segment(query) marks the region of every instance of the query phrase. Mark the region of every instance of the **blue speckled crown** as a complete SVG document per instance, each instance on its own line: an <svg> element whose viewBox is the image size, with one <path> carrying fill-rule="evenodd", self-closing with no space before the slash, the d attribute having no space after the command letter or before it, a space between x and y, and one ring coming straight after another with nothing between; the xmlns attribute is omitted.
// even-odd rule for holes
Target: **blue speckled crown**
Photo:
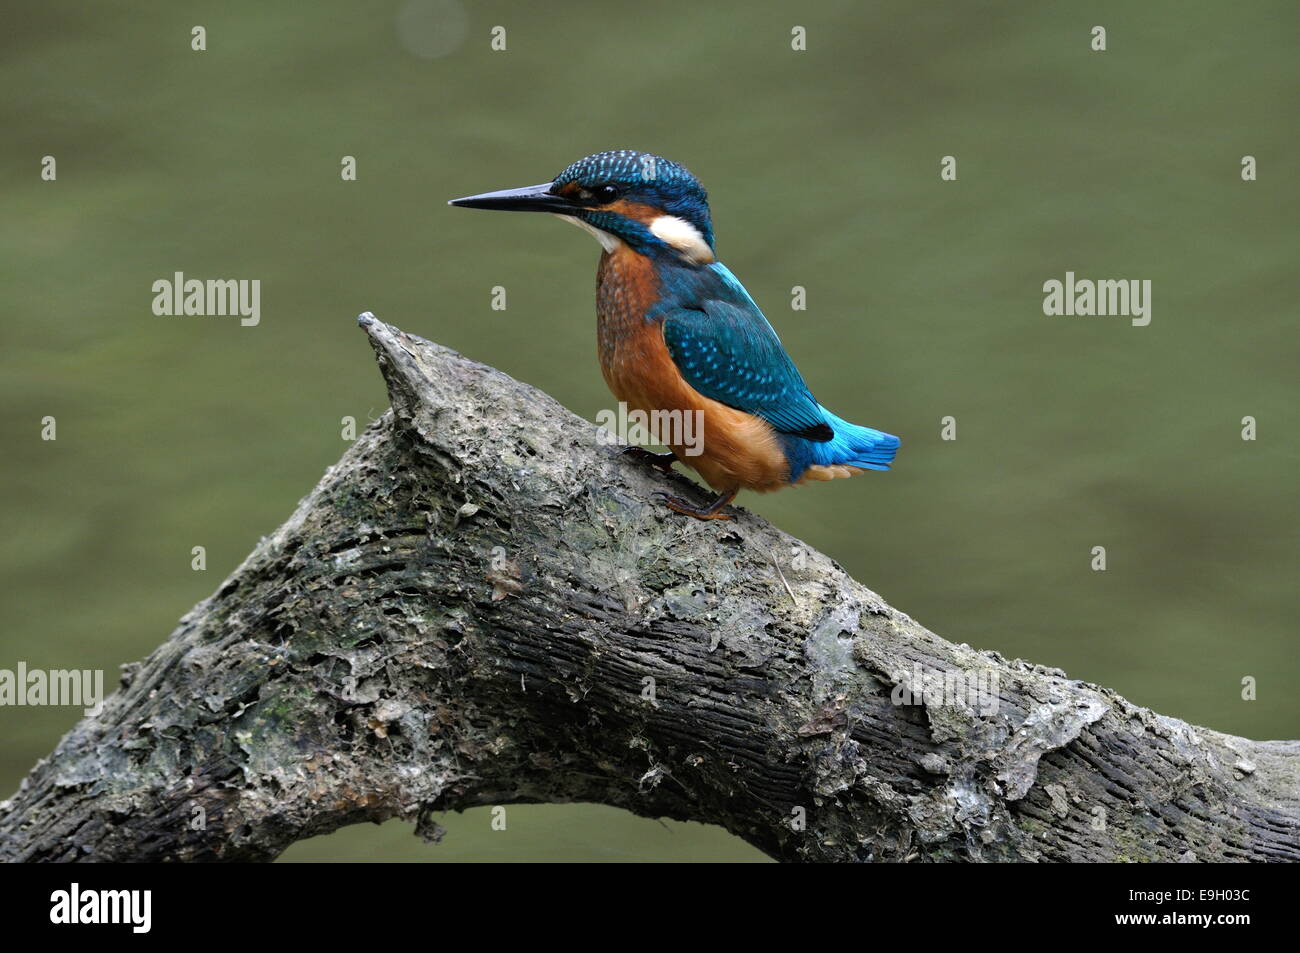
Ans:
<svg viewBox="0 0 1300 953"><path fill-rule="evenodd" d="M629 199L648 202L692 223L713 247L714 239L706 191L695 176L682 165L662 157L637 150L615 150L590 155L571 164L553 179L556 187L572 183L591 190L607 183L619 187Z"/></svg>

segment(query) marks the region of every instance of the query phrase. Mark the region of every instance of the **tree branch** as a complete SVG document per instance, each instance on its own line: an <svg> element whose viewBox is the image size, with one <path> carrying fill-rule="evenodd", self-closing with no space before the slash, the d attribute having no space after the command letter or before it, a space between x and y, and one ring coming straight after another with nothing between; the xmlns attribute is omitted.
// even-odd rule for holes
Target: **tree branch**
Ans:
<svg viewBox="0 0 1300 953"><path fill-rule="evenodd" d="M748 513L731 522L700 523L667 512L649 499L667 478L613 454L587 424L538 391L445 349L363 316L393 402L283 524L143 662L124 666L121 686L97 717L80 721L0 809L0 858L8 860L271 860L294 841L358 822L404 817L435 839L439 812L517 802L605 802L640 814L717 823L780 860L1300 860L1300 743L1247 741L1158 715L1062 672L945 642L847 576L830 560Z"/></svg>

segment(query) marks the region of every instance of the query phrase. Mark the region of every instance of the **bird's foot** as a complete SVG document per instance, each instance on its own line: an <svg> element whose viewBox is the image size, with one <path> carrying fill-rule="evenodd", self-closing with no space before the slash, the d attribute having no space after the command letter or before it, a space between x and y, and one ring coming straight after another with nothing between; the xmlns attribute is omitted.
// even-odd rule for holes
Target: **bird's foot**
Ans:
<svg viewBox="0 0 1300 953"><path fill-rule="evenodd" d="M732 519L732 515L722 512L723 508L735 498L737 491L719 494L715 500L706 507L697 507L682 499L661 491L654 494L654 498L676 512L702 520L727 520Z"/></svg>
<svg viewBox="0 0 1300 953"><path fill-rule="evenodd" d="M671 452L660 453L651 451L643 447L635 445L629 445L619 451L619 456L625 456L638 462L645 463L665 473L673 473L673 465L677 458L675 454Z"/></svg>

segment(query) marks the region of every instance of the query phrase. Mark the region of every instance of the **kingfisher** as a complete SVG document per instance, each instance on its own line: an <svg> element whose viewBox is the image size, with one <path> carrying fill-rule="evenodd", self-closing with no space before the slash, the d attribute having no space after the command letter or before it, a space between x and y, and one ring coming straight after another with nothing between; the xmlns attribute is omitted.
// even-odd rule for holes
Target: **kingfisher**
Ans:
<svg viewBox="0 0 1300 953"><path fill-rule="evenodd" d="M672 510L701 520L730 519L726 509L741 489L768 492L810 481L822 481L888 468L900 445L899 437L840 419L816 400L764 314L732 272L718 260L706 190L683 165L636 149L599 152L572 163L550 182L452 199L452 207L551 213L591 233L601 246L596 293L598 354L605 381L616 399L654 421L658 412L689 414L703 425L699 445L666 441L667 454L634 447L627 451L667 473L678 460L694 469L718 495L702 507L663 492L655 496Z"/></svg>

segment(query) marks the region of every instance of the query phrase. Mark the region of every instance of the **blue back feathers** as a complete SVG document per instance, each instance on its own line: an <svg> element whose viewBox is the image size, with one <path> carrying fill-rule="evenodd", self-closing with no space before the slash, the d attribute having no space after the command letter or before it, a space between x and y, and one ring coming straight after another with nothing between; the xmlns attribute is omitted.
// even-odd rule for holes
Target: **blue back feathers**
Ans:
<svg viewBox="0 0 1300 953"><path fill-rule="evenodd" d="M689 385L706 396L764 419L779 431L817 440L831 440L832 432L820 408L774 331L760 312L726 301L711 299L700 302L699 309L681 308L668 313L663 322L664 338L675 364Z"/></svg>
<svg viewBox="0 0 1300 953"><path fill-rule="evenodd" d="M659 273L666 294L646 318L662 321L665 340L675 364L688 384L705 396L766 420L775 430L789 462L792 482L797 481L810 466L839 464L886 471L900 446L898 437L842 420L817 402L768 321L733 274L721 262L697 268L660 266Z"/></svg>

